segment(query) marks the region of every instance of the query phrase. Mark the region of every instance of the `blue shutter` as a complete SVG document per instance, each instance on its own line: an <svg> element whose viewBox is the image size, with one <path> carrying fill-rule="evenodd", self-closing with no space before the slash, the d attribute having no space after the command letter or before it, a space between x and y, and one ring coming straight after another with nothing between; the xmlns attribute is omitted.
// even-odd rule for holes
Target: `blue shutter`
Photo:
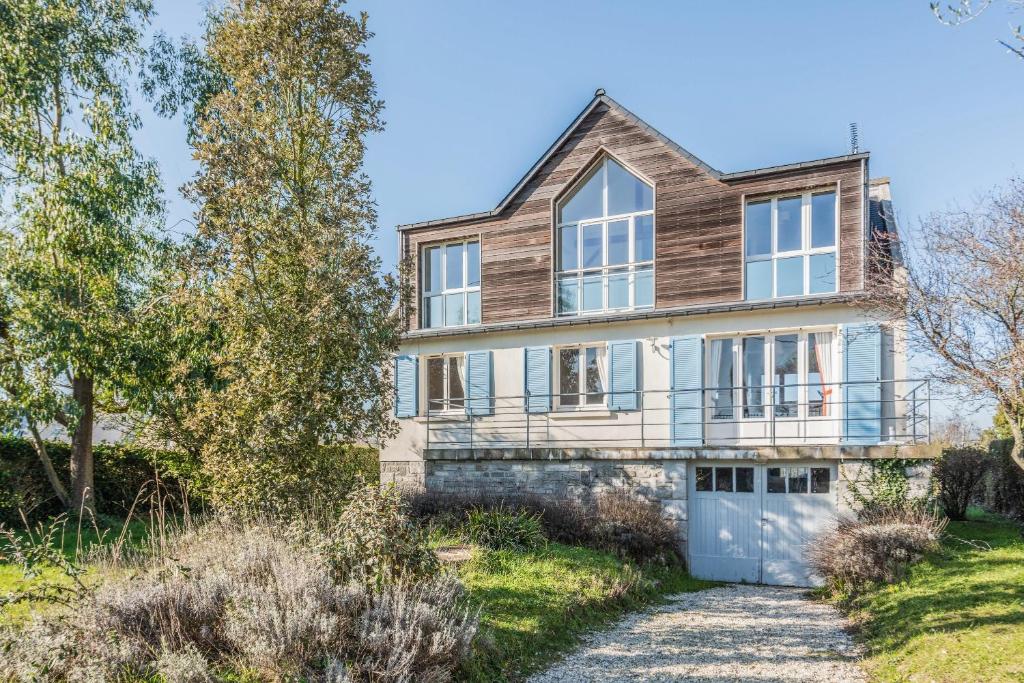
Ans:
<svg viewBox="0 0 1024 683"><path fill-rule="evenodd" d="M876 444L880 441L882 421L881 400L881 364L882 336L880 326L872 322L843 326L844 355L844 439L846 443L866 445Z"/></svg>
<svg viewBox="0 0 1024 683"><path fill-rule="evenodd" d="M524 358L525 366L524 371L526 400L525 405L526 412L537 413L543 413L551 411L551 351L549 347L532 347L524 349Z"/></svg>
<svg viewBox="0 0 1024 683"><path fill-rule="evenodd" d="M466 370L467 392L466 410L469 415L489 415L493 413L492 368L492 355L490 351L466 352Z"/></svg>
<svg viewBox="0 0 1024 683"><path fill-rule="evenodd" d="M416 355L398 355L395 360L395 371L394 375L395 387L395 417L400 418L415 417L418 413L418 364Z"/></svg>
<svg viewBox="0 0 1024 683"><path fill-rule="evenodd" d="M670 351L671 395L670 405L671 421L671 441L673 446L703 446L703 341L700 335L672 338Z"/></svg>
<svg viewBox="0 0 1024 683"><path fill-rule="evenodd" d="M610 392L608 405L610 410L636 410L638 406L637 387L637 373L636 352L638 341L621 341L609 343L609 372Z"/></svg>

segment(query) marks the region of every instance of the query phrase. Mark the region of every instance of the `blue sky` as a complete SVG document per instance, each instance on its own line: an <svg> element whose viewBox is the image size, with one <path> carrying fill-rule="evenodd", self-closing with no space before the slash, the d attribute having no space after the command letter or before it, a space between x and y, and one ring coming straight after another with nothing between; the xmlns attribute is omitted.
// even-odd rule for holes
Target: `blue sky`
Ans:
<svg viewBox="0 0 1024 683"><path fill-rule="evenodd" d="M597 87L715 168L733 171L847 153L850 121L859 124L861 149L871 151L871 175L892 177L894 198L904 232L912 240L914 224L929 212L971 202L981 193L1024 171L1024 64L995 42L1010 35L1010 22L1024 23L1024 16L997 4L977 20L955 29L941 25L931 14L927 0L852 2L501 2L382 0L350 3L352 11L367 10L375 36L369 46L380 95L386 102L386 131L371 138L365 167L373 182L381 226L376 246L386 268L394 267L397 224L491 209L589 101ZM168 227L185 230L192 211L175 190L194 170L179 121L163 121L143 110L145 127L139 142L144 153L159 160L167 189ZM157 0L155 26L174 36L199 34L204 1Z"/></svg>

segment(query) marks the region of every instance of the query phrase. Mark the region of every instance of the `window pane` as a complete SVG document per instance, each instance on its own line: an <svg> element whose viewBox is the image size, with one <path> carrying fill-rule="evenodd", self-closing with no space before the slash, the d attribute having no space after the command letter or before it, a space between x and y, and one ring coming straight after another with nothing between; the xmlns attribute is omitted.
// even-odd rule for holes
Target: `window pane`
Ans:
<svg viewBox="0 0 1024 683"><path fill-rule="evenodd" d="M735 470L735 488L736 492L745 493L754 493L754 468L750 467L737 467Z"/></svg>
<svg viewBox="0 0 1024 683"><path fill-rule="evenodd" d="M764 261L750 262L746 264L746 274L745 279L746 299L750 300L763 299L767 299L772 297L772 263L769 259Z"/></svg>
<svg viewBox="0 0 1024 683"><path fill-rule="evenodd" d="M590 218L598 218L604 215L603 208L603 164L599 164L587 177L571 197L562 206L558 220L559 224L568 223Z"/></svg>
<svg viewBox="0 0 1024 683"><path fill-rule="evenodd" d="M634 275L635 281L635 307L653 306L653 290L654 284L653 271L649 266L641 269L637 269Z"/></svg>
<svg viewBox="0 0 1024 683"><path fill-rule="evenodd" d="M570 270L575 270L578 266L578 226L574 225L564 226L559 229L559 263L558 268L563 271Z"/></svg>
<svg viewBox="0 0 1024 683"><path fill-rule="evenodd" d="M733 339L718 339L712 341L710 347L710 373L713 390L711 394L712 414L713 419L733 419L733 398L732 394L733 374Z"/></svg>
<svg viewBox="0 0 1024 683"><path fill-rule="evenodd" d="M589 347L585 349L585 367L586 387L587 395L586 400L587 404L600 404L604 402L604 389L601 376L603 371L603 348Z"/></svg>
<svg viewBox="0 0 1024 683"><path fill-rule="evenodd" d="M463 244L446 245L445 264L445 289L457 289L463 287Z"/></svg>
<svg viewBox="0 0 1024 683"><path fill-rule="evenodd" d="M422 315L424 328L439 327L443 326L443 305L442 296L438 295L437 296L427 297L424 300Z"/></svg>
<svg viewBox="0 0 1024 683"><path fill-rule="evenodd" d="M764 337L745 337L743 341L743 379L744 417L764 417L763 398L763 387L765 383L765 366L764 357L765 342Z"/></svg>
<svg viewBox="0 0 1024 683"><path fill-rule="evenodd" d="M423 267L423 285L424 293L436 293L441 291L441 251L440 247L432 247L424 250Z"/></svg>
<svg viewBox="0 0 1024 683"><path fill-rule="evenodd" d="M799 256L776 260L776 297L800 295L804 294L803 279L803 265L804 257Z"/></svg>
<svg viewBox="0 0 1024 683"><path fill-rule="evenodd" d="M808 493L808 468L804 467L792 467L788 468L788 493Z"/></svg>
<svg viewBox="0 0 1024 683"><path fill-rule="evenodd" d="M579 405L579 349L561 349L559 353L559 402L563 405Z"/></svg>
<svg viewBox="0 0 1024 683"><path fill-rule="evenodd" d="M810 280L809 285L811 294L836 292L835 253L827 253L825 254L815 254L810 256Z"/></svg>
<svg viewBox="0 0 1024 683"><path fill-rule="evenodd" d="M465 294L463 293L445 295L445 326L457 326L465 324Z"/></svg>
<svg viewBox="0 0 1024 683"><path fill-rule="evenodd" d="M766 489L767 493L786 493L785 481L782 468L774 467L769 467L766 471L767 475L766 480Z"/></svg>
<svg viewBox="0 0 1024 683"><path fill-rule="evenodd" d="M612 159L607 159L608 177L608 215L616 215L638 211L653 209L653 191L651 187L641 181Z"/></svg>
<svg viewBox="0 0 1024 683"><path fill-rule="evenodd" d="M481 293L478 291L475 291L467 293L467 324L477 324L481 322Z"/></svg>
<svg viewBox="0 0 1024 683"><path fill-rule="evenodd" d="M811 244L812 248L835 246L835 231L836 197L834 192L813 194L811 200L812 221Z"/></svg>
<svg viewBox="0 0 1024 683"><path fill-rule="evenodd" d="M773 382L776 386L775 391L775 413L777 417L796 417L798 413L798 386L799 382L798 365L798 335L793 334L775 336L774 346L775 364Z"/></svg>
<svg viewBox="0 0 1024 683"><path fill-rule="evenodd" d="M830 468L811 468L811 493L829 493L830 489Z"/></svg>
<svg viewBox="0 0 1024 683"><path fill-rule="evenodd" d="M603 299L603 279L600 273L586 275L583 279L583 295L582 310L589 311L600 310L604 308Z"/></svg>
<svg viewBox="0 0 1024 683"><path fill-rule="evenodd" d="M467 286L480 286L480 246L479 242L471 242L467 244L467 269L468 271Z"/></svg>
<svg viewBox="0 0 1024 683"><path fill-rule="evenodd" d="M613 272L608 277L608 306L610 309L621 308L625 308L629 306L629 272Z"/></svg>
<svg viewBox="0 0 1024 683"><path fill-rule="evenodd" d="M575 277L561 278L558 281L558 313L574 313L578 311L579 285L579 280Z"/></svg>
<svg viewBox="0 0 1024 683"><path fill-rule="evenodd" d="M582 259L584 268L593 267L599 267L603 265L603 224L598 223L587 225L583 227L583 250Z"/></svg>
<svg viewBox="0 0 1024 683"><path fill-rule="evenodd" d="M452 409L463 409L465 393L464 395L463 357L448 357L448 407Z"/></svg>
<svg viewBox="0 0 1024 683"><path fill-rule="evenodd" d="M745 252L746 256L765 255L771 254L771 202L767 201L747 203L745 217Z"/></svg>
<svg viewBox="0 0 1024 683"><path fill-rule="evenodd" d="M439 357L427 359L427 386L428 410L440 410L444 408L444 359Z"/></svg>
<svg viewBox="0 0 1024 683"><path fill-rule="evenodd" d="M696 491L712 491L713 485L713 469L710 467L696 467L695 486Z"/></svg>
<svg viewBox="0 0 1024 683"><path fill-rule="evenodd" d="M622 220L608 223L608 265L614 265L625 264L629 262L629 220Z"/></svg>
<svg viewBox="0 0 1024 683"><path fill-rule="evenodd" d="M635 252L634 261L646 261L653 260L654 256L654 215L643 215L634 218L635 241L634 248Z"/></svg>
<svg viewBox="0 0 1024 683"><path fill-rule="evenodd" d="M733 469L730 467L715 467L715 491L724 492L733 492L733 477L732 479Z"/></svg>
<svg viewBox="0 0 1024 683"><path fill-rule="evenodd" d="M802 197L794 197L777 200L777 252L798 250L802 249L801 214Z"/></svg>
<svg viewBox="0 0 1024 683"><path fill-rule="evenodd" d="M808 415L813 416L824 416L828 414L828 403L826 399L831 393L832 387L827 384L830 380L831 360L831 333L827 332L808 333L808 356L807 360L808 376Z"/></svg>

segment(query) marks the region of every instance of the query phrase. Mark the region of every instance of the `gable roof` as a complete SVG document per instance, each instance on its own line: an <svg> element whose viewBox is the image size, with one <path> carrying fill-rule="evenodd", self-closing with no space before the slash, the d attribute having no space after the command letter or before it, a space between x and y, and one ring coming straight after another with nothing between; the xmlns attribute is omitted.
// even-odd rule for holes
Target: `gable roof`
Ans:
<svg viewBox="0 0 1024 683"><path fill-rule="evenodd" d="M598 89L590 102L499 203L493 210L400 225L396 228L400 231L494 218L502 213L519 193L572 135L587 117L602 103L676 152L715 179L725 181L754 177L767 174L812 167L852 160L868 158L868 152L830 157L809 161L736 172L724 173L712 167L651 126L606 94L604 89Z"/></svg>

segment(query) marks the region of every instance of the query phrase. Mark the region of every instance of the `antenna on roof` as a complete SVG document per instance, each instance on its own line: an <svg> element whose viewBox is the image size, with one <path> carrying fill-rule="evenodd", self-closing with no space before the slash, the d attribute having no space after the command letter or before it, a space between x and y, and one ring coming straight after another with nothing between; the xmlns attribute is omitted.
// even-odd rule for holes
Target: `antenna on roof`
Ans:
<svg viewBox="0 0 1024 683"><path fill-rule="evenodd" d="M859 141L858 126L856 122L852 122L849 124L850 144L850 153L855 154L859 153Z"/></svg>

